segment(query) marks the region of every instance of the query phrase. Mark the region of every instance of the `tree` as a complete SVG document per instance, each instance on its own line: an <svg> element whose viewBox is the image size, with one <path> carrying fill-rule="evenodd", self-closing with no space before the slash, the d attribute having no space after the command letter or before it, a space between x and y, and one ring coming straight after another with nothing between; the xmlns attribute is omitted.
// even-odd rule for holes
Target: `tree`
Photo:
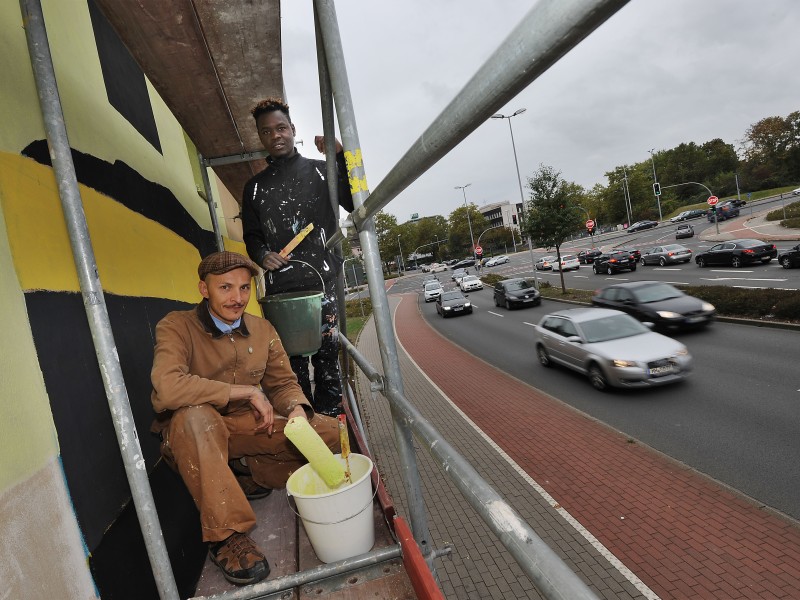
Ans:
<svg viewBox="0 0 800 600"><path fill-rule="evenodd" d="M528 178L528 185L530 196L526 204L525 218L523 228L537 246L552 247L556 248L557 258L560 262L560 247L567 238L582 226L584 213L577 205L583 194L582 188L577 184L567 181L551 166L541 165L533 176ZM563 271L559 270L561 278L562 291L566 293Z"/></svg>
<svg viewBox="0 0 800 600"><path fill-rule="evenodd" d="M448 237L448 222L442 215L436 215L431 217L424 217L417 222L416 241L416 247L425 246L419 251L422 253L432 252L434 262L440 261L442 252L440 245L435 243L439 239L444 244ZM412 252L415 249L411 248Z"/></svg>
<svg viewBox="0 0 800 600"><path fill-rule="evenodd" d="M397 241L397 218L393 215L380 211L374 216L377 240L383 266L385 273L389 273L392 258L398 254Z"/></svg>
<svg viewBox="0 0 800 600"><path fill-rule="evenodd" d="M482 231L488 227L488 222L484 216L478 211L476 205L469 203L468 208L462 206L454 210L449 216L449 238L448 247L452 255L459 256L467 255L472 256L472 240L470 234L470 223L472 228L472 233L477 243L477 237ZM466 215L469 214L469 221Z"/></svg>

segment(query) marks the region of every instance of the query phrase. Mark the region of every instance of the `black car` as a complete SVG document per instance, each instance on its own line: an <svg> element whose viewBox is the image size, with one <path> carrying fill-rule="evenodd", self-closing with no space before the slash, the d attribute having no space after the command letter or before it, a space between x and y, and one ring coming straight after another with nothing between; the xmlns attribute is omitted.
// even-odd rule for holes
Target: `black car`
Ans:
<svg viewBox="0 0 800 600"><path fill-rule="evenodd" d="M786 269L800 266L800 243L792 248L782 252L778 257L778 262Z"/></svg>
<svg viewBox="0 0 800 600"><path fill-rule="evenodd" d="M610 275L624 270L635 271L637 266L636 259L628 252L615 251L608 253L604 253L596 257L592 267L595 274L606 273Z"/></svg>
<svg viewBox="0 0 800 600"><path fill-rule="evenodd" d="M685 329L705 326L713 321L716 311L714 305L684 293L670 284L653 281L637 281L611 285L597 291L592 299L592 305L620 310L627 313L644 322L651 322L659 327L667 329Z"/></svg>
<svg viewBox="0 0 800 600"><path fill-rule="evenodd" d="M625 252L629 254L633 257L635 261L639 261L641 257L641 251L634 248L618 247L613 249L616 252Z"/></svg>
<svg viewBox="0 0 800 600"><path fill-rule="evenodd" d="M775 245L755 239L736 239L714 245L708 250L696 255L695 261L699 267L723 265L736 268L756 262L769 263L772 259L777 257L777 249Z"/></svg>
<svg viewBox="0 0 800 600"><path fill-rule="evenodd" d="M738 208L739 207L746 205L746 201L736 198L738 199L734 199L730 200L730 204Z"/></svg>
<svg viewBox="0 0 800 600"><path fill-rule="evenodd" d="M474 266L476 262L474 258L469 258L458 261L451 266L453 270L461 268L465 268L467 267Z"/></svg>
<svg viewBox="0 0 800 600"><path fill-rule="evenodd" d="M436 300L436 307L437 313L444 317L461 314L471 314L473 310L471 303L459 290L455 290L442 293Z"/></svg>
<svg viewBox="0 0 800 600"><path fill-rule="evenodd" d="M497 282L494 287L494 300L495 306L504 306L509 310L516 306L535 306L541 304L541 297L539 292L530 281L523 278L513 278Z"/></svg>
<svg viewBox="0 0 800 600"><path fill-rule="evenodd" d="M658 222L650 220L644 220L635 223L628 227L628 233L632 232L653 228L658 226Z"/></svg>
<svg viewBox="0 0 800 600"><path fill-rule="evenodd" d="M603 251L596 249L584 250L580 251L577 255L578 259L581 264L592 264L597 256L601 255Z"/></svg>
<svg viewBox="0 0 800 600"><path fill-rule="evenodd" d="M688 220L698 218L705 216L707 211L704 209L694 209L687 211L682 220Z"/></svg>

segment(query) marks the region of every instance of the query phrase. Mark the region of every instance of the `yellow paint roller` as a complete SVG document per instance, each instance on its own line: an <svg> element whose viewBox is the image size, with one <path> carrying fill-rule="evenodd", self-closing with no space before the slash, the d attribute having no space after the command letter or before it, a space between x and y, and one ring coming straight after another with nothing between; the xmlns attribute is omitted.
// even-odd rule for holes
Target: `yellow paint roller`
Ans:
<svg viewBox="0 0 800 600"><path fill-rule="evenodd" d="M285 435L298 449L308 461L313 470L320 476L329 488L335 488L345 480L345 471L343 465L336 458L319 435L303 417L296 417L289 420L284 429Z"/></svg>
<svg viewBox="0 0 800 600"><path fill-rule="evenodd" d="M313 222L300 231L279 253L282 257L286 258L297 245L312 231L314 227Z"/></svg>

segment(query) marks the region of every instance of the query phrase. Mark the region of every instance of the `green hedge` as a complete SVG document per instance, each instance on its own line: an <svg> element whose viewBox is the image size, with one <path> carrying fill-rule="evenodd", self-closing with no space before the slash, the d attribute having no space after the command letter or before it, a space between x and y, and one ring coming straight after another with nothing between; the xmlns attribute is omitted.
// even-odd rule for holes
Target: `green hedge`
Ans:
<svg viewBox="0 0 800 600"><path fill-rule="evenodd" d="M799 225L787 223L792 222L797 223L800 219L800 202L792 202L792 203L786 205L784 210L783 206L779 209L771 211L764 217L769 221L781 221L781 224L785 227L796 227Z"/></svg>

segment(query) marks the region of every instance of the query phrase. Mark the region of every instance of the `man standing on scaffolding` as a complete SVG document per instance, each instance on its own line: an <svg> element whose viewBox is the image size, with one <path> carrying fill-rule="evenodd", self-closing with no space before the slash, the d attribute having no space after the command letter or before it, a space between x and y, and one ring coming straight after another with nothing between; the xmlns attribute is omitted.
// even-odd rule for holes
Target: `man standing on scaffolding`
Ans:
<svg viewBox="0 0 800 600"><path fill-rule="evenodd" d="M252 111L261 142L268 154L268 167L249 181L244 188L242 206L243 236L249 256L267 271L265 281L267 295L286 292L307 291L323 291L321 332L322 342L320 349L311 357L315 386L312 394L309 372L309 359L305 356L290 356L291 365L305 394L316 412L334 417L342 412L339 361L338 319L335 284L341 265L341 259L325 247L326 239L336 231L338 218L331 205L324 161L307 159L299 154L295 147L295 128L290 118L288 105L278 98L267 98L255 106ZM349 212L354 209L341 145L337 139L338 203ZM310 224L314 227L286 259L280 252L299 233ZM319 135L314 141L320 152L324 152L324 139Z"/></svg>

